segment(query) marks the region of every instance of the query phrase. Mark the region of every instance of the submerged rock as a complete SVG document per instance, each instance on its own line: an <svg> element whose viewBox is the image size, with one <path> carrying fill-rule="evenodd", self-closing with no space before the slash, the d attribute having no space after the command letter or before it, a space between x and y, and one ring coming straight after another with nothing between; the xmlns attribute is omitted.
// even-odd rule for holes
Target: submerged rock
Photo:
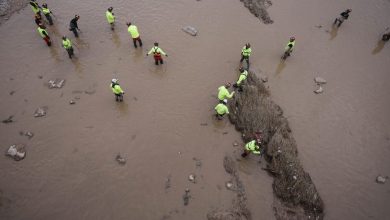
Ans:
<svg viewBox="0 0 390 220"><path fill-rule="evenodd" d="M321 84L325 84L328 82L326 80L321 77L315 77L314 79L315 83L319 85Z"/></svg>
<svg viewBox="0 0 390 220"><path fill-rule="evenodd" d="M41 107L37 109L36 110L34 114L34 117L42 117L46 115L47 107Z"/></svg>
<svg viewBox="0 0 390 220"><path fill-rule="evenodd" d="M314 90L314 93L319 94L320 94L324 91L322 86L319 86L317 90Z"/></svg>
<svg viewBox="0 0 390 220"><path fill-rule="evenodd" d="M387 180L387 179L390 177L386 176L385 177L380 175L378 177L377 175L376 181L377 183L384 184Z"/></svg>
<svg viewBox="0 0 390 220"><path fill-rule="evenodd" d="M14 116L12 115L10 116L6 119L2 121L2 122L6 124L14 122L13 119Z"/></svg>
<svg viewBox="0 0 390 220"><path fill-rule="evenodd" d="M126 164L126 159L124 158L118 153L116 157L115 156L115 160L119 163L118 164L122 165Z"/></svg>
<svg viewBox="0 0 390 220"><path fill-rule="evenodd" d="M50 89L57 88L62 88L64 86L65 82L65 80L63 79L56 79L54 80L49 80L48 82L48 86Z"/></svg>
<svg viewBox="0 0 390 220"><path fill-rule="evenodd" d="M196 36L198 32L194 27L190 26L186 26L182 28L183 31L193 36Z"/></svg>
<svg viewBox="0 0 390 220"><path fill-rule="evenodd" d="M186 207L189 203L189 199L190 201L191 195L189 194L190 192L191 191L187 188L186 187L185 192L183 196L183 202Z"/></svg>
<svg viewBox="0 0 390 220"><path fill-rule="evenodd" d="M191 173L188 177L188 180L193 183L196 183L196 175L192 174Z"/></svg>
<svg viewBox="0 0 390 220"><path fill-rule="evenodd" d="M6 153L6 155L12 158L16 161L19 161L25 158L26 154L25 147L24 145L13 145L11 146L10 146Z"/></svg>
<svg viewBox="0 0 390 220"><path fill-rule="evenodd" d="M20 135L25 136L27 136L30 140L33 136L34 138L34 133L27 131L26 132L23 131L19 132Z"/></svg>

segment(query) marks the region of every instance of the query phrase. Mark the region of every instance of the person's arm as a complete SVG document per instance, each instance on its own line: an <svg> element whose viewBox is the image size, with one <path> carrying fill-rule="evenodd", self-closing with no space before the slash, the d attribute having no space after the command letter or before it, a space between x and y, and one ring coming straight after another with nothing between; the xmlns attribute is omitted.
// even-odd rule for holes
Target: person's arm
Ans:
<svg viewBox="0 0 390 220"><path fill-rule="evenodd" d="M118 92L123 94L124 92L120 86L118 84L116 87Z"/></svg>
<svg viewBox="0 0 390 220"><path fill-rule="evenodd" d="M237 85L241 85L239 84L244 80L245 76L242 74L240 74L238 81L236 83Z"/></svg>
<svg viewBox="0 0 390 220"><path fill-rule="evenodd" d="M259 155L261 153L260 149L256 144L255 148L256 149L252 151L254 155L255 154Z"/></svg>
<svg viewBox="0 0 390 220"><path fill-rule="evenodd" d="M225 112L226 110L226 114L229 114L229 111L227 106L224 107L226 107Z"/></svg>
<svg viewBox="0 0 390 220"><path fill-rule="evenodd" d="M233 90L233 92L229 94L228 90L226 95L228 98L232 98L235 92Z"/></svg>
<svg viewBox="0 0 390 220"><path fill-rule="evenodd" d="M153 51L154 48L151 48L149 52L148 51L147 55L150 55Z"/></svg>
<svg viewBox="0 0 390 220"><path fill-rule="evenodd" d="M159 52L165 56L167 56L167 54L160 48L159 47Z"/></svg>

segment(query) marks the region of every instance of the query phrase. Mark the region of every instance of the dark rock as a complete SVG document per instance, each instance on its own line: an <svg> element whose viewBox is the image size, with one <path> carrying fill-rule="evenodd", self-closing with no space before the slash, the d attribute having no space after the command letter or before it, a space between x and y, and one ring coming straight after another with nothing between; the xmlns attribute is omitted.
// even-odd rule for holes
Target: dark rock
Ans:
<svg viewBox="0 0 390 220"><path fill-rule="evenodd" d="M14 116L12 115L10 116L6 119L2 121L2 122L6 124L14 122L13 119Z"/></svg>
<svg viewBox="0 0 390 220"><path fill-rule="evenodd" d="M36 110L34 114L34 117L42 117L46 115L47 107L41 107L37 109Z"/></svg>
<svg viewBox="0 0 390 220"><path fill-rule="evenodd" d="M16 92L14 91L12 91L8 94L12 95Z"/></svg>
<svg viewBox="0 0 390 220"><path fill-rule="evenodd" d="M118 153L116 157L115 156L115 160L119 163L117 164L124 165L126 164L126 159L124 158Z"/></svg>
<svg viewBox="0 0 390 220"><path fill-rule="evenodd" d="M74 100L70 100L69 104L72 105L74 105L76 102Z"/></svg>
<svg viewBox="0 0 390 220"><path fill-rule="evenodd" d="M190 201L191 195L189 194L190 192L191 191L187 188L186 187L185 192L183 196L183 201L185 206L187 206L189 203L189 199Z"/></svg>
<svg viewBox="0 0 390 220"><path fill-rule="evenodd" d="M379 175L378 177L377 175L376 182L380 184L384 184L387 180L389 177L387 176L383 176Z"/></svg>

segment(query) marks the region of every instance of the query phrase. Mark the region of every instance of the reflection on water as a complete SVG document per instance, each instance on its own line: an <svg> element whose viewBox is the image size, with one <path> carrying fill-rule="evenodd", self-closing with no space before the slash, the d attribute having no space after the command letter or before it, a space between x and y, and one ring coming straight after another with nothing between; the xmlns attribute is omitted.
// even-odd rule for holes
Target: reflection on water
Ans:
<svg viewBox="0 0 390 220"><path fill-rule="evenodd" d="M120 114L120 116L127 116L128 114L128 103L126 103L126 98L124 97L126 97L124 94L123 98L123 102L117 102L117 106L116 104L118 110Z"/></svg>
<svg viewBox="0 0 390 220"><path fill-rule="evenodd" d="M72 59L72 63L74 66L76 73L82 73L83 71L82 65L81 64L78 58L77 57L73 57ZM78 76L81 77L81 75Z"/></svg>
<svg viewBox="0 0 390 220"><path fill-rule="evenodd" d="M332 25L332 28L330 32L329 31L330 36L331 36L329 40L332 40L337 36L338 28L336 25Z"/></svg>
<svg viewBox="0 0 390 220"><path fill-rule="evenodd" d="M286 67L286 63L285 60L281 59L279 64L278 64L277 68L275 72L276 75L280 74L284 69Z"/></svg>
<svg viewBox="0 0 390 220"><path fill-rule="evenodd" d="M50 53L52 57L53 57L55 61L62 61L62 58L61 60L58 54L58 52L56 48L56 46L55 48L53 44L50 48ZM54 44L54 42L51 43Z"/></svg>
<svg viewBox="0 0 390 220"><path fill-rule="evenodd" d="M376 48L374 48L374 50L370 53L373 55L377 54L384 48L385 42L381 40L379 40L377 44Z"/></svg>
<svg viewBox="0 0 390 220"><path fill-rule="evenodd" d="M113 31L112 34L112 40L116 47L119 48L121 46L121 42L119 36L116 31Z"/></svg>

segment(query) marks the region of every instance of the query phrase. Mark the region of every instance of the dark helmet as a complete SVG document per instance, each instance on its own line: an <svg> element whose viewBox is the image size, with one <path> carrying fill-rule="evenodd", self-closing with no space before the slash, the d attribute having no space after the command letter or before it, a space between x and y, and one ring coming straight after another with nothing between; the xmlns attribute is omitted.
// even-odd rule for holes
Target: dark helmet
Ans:
<svg viewBox="0 0 390 220"><path fill-rule="evenodd" d="M156 43L155 41L154 46L158 46L159 45L157 41Z"/></svg>
<svg viewBox="0 0 390 220"><path fill-rule="evenodd" d="M295 41L295 37L290 37L290 41Z"/></svg>
<svg viewBox="0 0 390 220"><path fill-rule="evenodd" d="M76 14L75 17L75 18L79 19L80 17L80 16Z"/></svg>
<svg viewBox="0 0 390 220"><path fill-rule="evenodd" d="M246 43L245 47L246 45L246 48L250 48L251 47L250 43Z"/></svg>
<svg viewBox="0 0 390 220"><path fill-rule="evenodd" d="M127 22L126 25L129 26L131 25L131 22Z"/></svg>
<svg viewBox="0 0 390 220"><path fill-rule="evenodd" d="M109 11L111 12L113 9L113 7L109 7L108 10Z"/></svg>
<svg viewBox="0 0 390 220"><path fill-rule="evenodd" d="M47 8L47 4L45 3L43 3L42 6L43 7Z"/></svg>
<svg viewBox="0 0 390 220"><path fill-rule="evenodd" d="M239 70L240 72L244 72L245 69L242 67L240 67Z"/></svg>
<svg viewBox="0 0 390 220"><path fill-rule="evenodd" d="M227 88L230 88L231 87L231 83L229 82L225 84L226 89Z"/></svg>
<svg viewBox="0 0 390 220"><path fill-rule="evenodd" d="M345 11L350 12L352 11L352 9L348 9Z"/></svg>
<svg viewBox="0 0 390 220"><path fill-rule="evenodd" d="M65 40L68 38L65 36L63 36L62 39Z"/></svg>

